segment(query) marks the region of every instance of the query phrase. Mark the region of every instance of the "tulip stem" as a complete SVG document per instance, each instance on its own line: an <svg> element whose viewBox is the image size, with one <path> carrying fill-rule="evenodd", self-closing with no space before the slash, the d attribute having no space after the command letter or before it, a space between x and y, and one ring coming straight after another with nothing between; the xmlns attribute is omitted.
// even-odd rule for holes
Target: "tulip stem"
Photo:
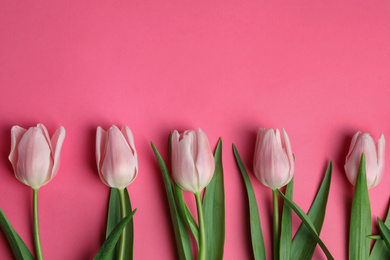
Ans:
<svg viewBox="0 0 390 260"><path fill-rule="evenodd" d="M125 251L126 233L126 227L125 227L122 232L122 233L119 244L119 253L118 258L119 260L123 260L125 256ZM122 219L126 217L125 195L125 193L123 187L122 189L118 189L120 201L121 216L121 220Z"/></svg>
<svg viewBox="0 0 390 260"><path fill-rule="evenodd" d="M200 240L198 256L198 260L205 260L206 258L206 238L204 221L203 208L202 209L201 193L199 192L195 193L194 193L196 201L198 217L199 230L199 234Z"/></svg>
<svg viewBox="0 0 390 260"><path fill-rule="evenodd" d="M33 218L34 238L35 244L36 256L37 260L43 260L43 254L41 245L40 232L39 225L38 206L38 190L39 188L35 189L33 189Z"/></svg>
<svg viewBox="0 0 390 260"><path fill-rule="evenodd" d="M274 260L279 260L279 246L280 242L279 233L279 217L278 198L278 194L277 189L273 189L273 246Z"/></svg>

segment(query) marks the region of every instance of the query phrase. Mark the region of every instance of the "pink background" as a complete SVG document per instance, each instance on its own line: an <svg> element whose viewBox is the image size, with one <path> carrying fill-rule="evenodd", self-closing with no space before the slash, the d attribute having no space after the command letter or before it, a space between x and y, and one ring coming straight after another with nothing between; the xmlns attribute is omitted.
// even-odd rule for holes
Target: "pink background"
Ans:
<svg viewBox="0 0 390 260"><path fill-rule="evenodd" d="M236 144L247 167L257 195L268 258L271 254L271 191L256 180L251 169L256 133L259 127L285 128L290 138L296 159L294 200L306 211L310 206L330 160L334 159L334 173L326 217L321 237L336 259L345 259L347 255L349 215L353 188L346 179L343 166L350 140L356 131L370 132L375 139L383 132L386 138L390 137L390 88L390 3L386 1L268 1L231 0L221 1L157 1L0 1L0 176L0 205L29 248L33 249L31 189L17 181L7 158L10 147L10 129L14 124L27 128L40 122L46 125L51 135L61 124L67 130L59 173L49 184L41 188L39 200L41 232L45 259L92 259L104 239L109 190L98 177L94 160L96 127L100 125L106 129L111 125L128 125L133 131L139 158L140 170L137 179L128 187L133 205L138 210L135 216L135 259L173 259L177 257L167 201L160 171L150 145L152 140L166 160L168 153L167 141L169 132L175 129L180 131L201 127L207 134L213 148L222 136L226 197L226 237L224 259L251 259L251 254L246 191L232 153L232 143ZM390 177L388 168L382 182L370 191L373 219L385 217L389 200ZM0 259L12 259L12 252L2 232L0 238ZM317 248L314 259L326 259ZM294 216L294 231L299 227L299 219ZM390 158L386 155L386 164L390 166Z"/></svg>

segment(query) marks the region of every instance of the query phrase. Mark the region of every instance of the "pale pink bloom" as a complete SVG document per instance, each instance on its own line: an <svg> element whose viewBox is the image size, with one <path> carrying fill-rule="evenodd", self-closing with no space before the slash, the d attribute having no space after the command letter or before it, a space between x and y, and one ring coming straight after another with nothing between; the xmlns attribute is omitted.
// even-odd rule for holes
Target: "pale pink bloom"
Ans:
<svg viewBox="0 0 390 260"><path fill-rule="evenodd" d="M215 166L214 158L210 146L208 139L205 133L199 128L197 132L193 130L188 130L180 134L175 130L172 134L171 140L172 156L172 166L173 178L176 184L183 189L190 192L195 193L199 192L207 186L213 177Z"/></svg>
<svg viewBox="0 0 390 260"><path fill-rule="evenodd" d="M274 189L282 187L289 183L294 174L294 160L289 139L287 134L282 127L281 132L278 129L274 130L271 128L267 130L260 128L257 137L253 167L255 176L266 186Z"/></svg>
<svg viewBox="0 0 390 260"><path fill-rule="evenodd" d="M133 135L131 131L127 126L123 126L120 131L116 126L112 126L106 131L99 127L97 128L96 141L96 158L99 175L104 184L110 187L120 189L124 188L134 181L138 173L138 161L137 154L134 143Z"/></svg>
<svg viewBox="0 0 390 260"><path fill-rule="evenodd" d="M18 126L13 126L11 130L11 151L8 157L13 167L16 178L23 183L36 189L46 184L55 176L58 171L60 163L60 154L65 135L65 130L62 126L56 130L55 134L50 138L47 130L44 125L39 124L35 127L31 127L27 130Z"/></svg>
<svg viewBox="0 0 390 260"><path fill-rule="evenodd" d="M361 157L363 152L364 152L366 164L366 169L367 183L369 189L377 185L381 180L383 176L385 163L385 139L382 133L376 145L369 133L361 133L359 130L354 136L351 142L348 154L346 158L345 166L344 166L348 180L354 185L355 185L360 163Z"/></svg>

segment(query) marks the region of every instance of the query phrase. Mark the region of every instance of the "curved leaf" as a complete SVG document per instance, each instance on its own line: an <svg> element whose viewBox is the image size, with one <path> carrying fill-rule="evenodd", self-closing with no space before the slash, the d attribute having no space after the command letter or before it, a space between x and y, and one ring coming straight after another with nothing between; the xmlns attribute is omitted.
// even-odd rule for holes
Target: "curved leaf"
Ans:
<svg viewBox="0 0 390 260"><path fill-rule="evenodd" d="M313 202L309 210L307 215L313 224L318 234L320 234L324 221L329 194L332 176L333 163L331 161L328 166L327 171L321 185ZM306 225L301 225L296 234L293 241L292 248L292 259L310 260L312 258L317 244L315 240L313 240L309 230L307 229Z"/></svg>
<svg viewBox="0 0 390 260"><path fill-rule="evenodd" d="M183 194L183 190L175 183L174 182L174 187L175 191L177 206L179 210L181 216L184 220L187 226L191 232L195 239L199 248L199 229L197 224L187 205L184 200Z"/></svg>
<svg viewBox="0 0 390 260"><path fill-rule="evenodd" d="M249 177L237 150L235 145L233 143L233 150L236 160L241 172L246 188L248 196L249 203L249 207L251 236L252 246L254 258L256 260L265 260L266 258L264 242L260 219L257 202L255 195L254 190Z"/></svg>
<svg viewBox="0 0 390 260"><path fill-rule="evenodd" d="M175 195L173 189L171 180L166 166L161 156L152 142L151 141L151 145L158 161L161 170L168 199L168 200L172 222L174 228L175 238L180 260L191 260L193 259L191 246L186 226L184 222L179 213L176 203Z"/></svg>
<svg viewBox="0 0 390 260"><path fill-rule="evenodd" d="M370 255L370 259L375 260L386 260L390 259L390 252L387 248L385 242L382 240L376 240L374 246ZM386 220L384 223L389 229L390 227L390 208L389 206ZM380 237L379 235L380 239L382 239L381 235ZM369 237L372 239L375 239L371 237Z"/></svg>
<svg viewBox="0 0 390 260"><path fill-rule="evenodd" d="M120 236L121 236L123 230L127 224L131 219L137 210L135 209L132 213L121 220L112 231L106 240L103 244L94 258L94 260L109 260Z"/></svg>
<svg viewBox="0 0 390 260"><path fill-rule="evenodd" d="M2 228L10 244L13 251L14 255L17 260L34 260L34 259L31 253L28 248L20 237L14 229L7 218L3 211L0 208L0 225Z"/></svg>
<svg viewBox="0 0 390 260"><path fill-rule="evenodd" d="M388 227L378 218L378 222L381 234L386 245L388 250L390 251L390 231Z"/></svg>
<svg viewBox="0 0 390 260"><path fill-rule="evenodd" d="M307 216L301 208L288 198L278 189L279 194L281 195L284 200L284 202L288 204L294 211L306 226L311 234L313 239L315 239L327 257L327 259L334 259L327 248L323 242L319 237L315 227L308 216Z"/></svg>
<svg viewBox="0 0 390 260"><path fill-rule="evenodd" d="M292 214L291 209L287 204L283 204L283 211L281 223L280 246L280 260L285 260L296 259L298 258L291 258L292 238ZM293 199L293 185L294 179L292 179L288 184L286 188L285 196L291 200Z"/></svg>
<svg viewBox="0 0 390 260"><path fill-rule="evenodd" d="M350 229L349 242L349 260L364 260L369 259L370 239L366 237L371 234L371 228L372 224L371 219L371 214L370 203L367 184L366 173L366 169L364 152L361 157L360 165L357 177L356 184L353 197L351 213Z"/></svg>
<svg viewBox="0 0 390 260"><path fill-rule="evenodd" d="M121 221L120 202L118 190L114 188L111 188L109 205L107 222L106 233L106 238L107 238L116 225ZM134 223L132 218L126 226L126 239L125 256L124 254L126 260L133 260L134 231ZM130 199L129 194L127 188L125 188L126 215L129 215L132 211ZM110 260L115 260L118 258L117 253L118 255L119 245L117 244L111 256Z"/></svg>
<svg viewBox="0 0 390 260"><path fill-rule="evenodd" d="M206 259L211 260L216 260L223 259L225 235L225 205L224 182L222 160L222 140L220 138L214 155L215 161L215 171L212 179L206 188L203 199L204 220L206 232Z"/></svg>

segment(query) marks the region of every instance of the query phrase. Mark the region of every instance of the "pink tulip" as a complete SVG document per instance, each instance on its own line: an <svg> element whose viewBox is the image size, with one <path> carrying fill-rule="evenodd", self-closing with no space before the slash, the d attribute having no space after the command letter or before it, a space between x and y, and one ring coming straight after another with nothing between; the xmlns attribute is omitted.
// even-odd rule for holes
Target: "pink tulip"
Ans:
<svg viewBox="0 0 390 260"><path fill-rule="evenodd" d="M48 132L44 125L39 124L35 127L31 127L27 130L18 126L13 126L11 130L11 151L9 157L9 159L13 167L16 178L23 183L36 189L48 183L55 176L58 171L60 163L60 154L65 135L65 129L61 126L50 139Z"/></svg>
<svg viewBox="0 0 390 260"><path fill-rule="evenodd" d="M281 131L281 135L278 129L274 130L270 128L267 130L260 128L257 137L254 159L254 175L266 186L275 189L282 187L289 183L294 174L294 161L289 139L287 134L283 128Z"/></svg>
<svg viewBox="0 0 390 260"><path fill-rule="evenodd" d="M120 189L124 188L134 181L138 172L138 162L137 153L135 149L134 141L132 132L127 126L123 126L120 131L116 126L111 126L107 132L100 127L97 128L96 141L96 158L99 175L104 184L110 187Z"/></svg>
<svg viewBox="0 0 390 260"><path fill-rule="evenodd" d="M215 163L208 139L205 133L199 128L197 132L193 130L188 130L180 134L175 130L172 135L171 139L172 155L172 166L173 178L176 184L183 189L194 193L198 193L208 185L212 178L214 173Z"/></svg>
<svg viewBox="0 0 390 260"><path fill-rule="evenodd" d="M354 185L355 185L360 163L361 158L363 151L365 155L366 165L366 169L367 183L369 189L377 185L381 180L383 176L384 171L385 159L385 139L382 133L376 145L374 141L370 134L366 133L357 132L352 139L348 154L346 158L345 166L344 166L348 180Z"/></svg>

